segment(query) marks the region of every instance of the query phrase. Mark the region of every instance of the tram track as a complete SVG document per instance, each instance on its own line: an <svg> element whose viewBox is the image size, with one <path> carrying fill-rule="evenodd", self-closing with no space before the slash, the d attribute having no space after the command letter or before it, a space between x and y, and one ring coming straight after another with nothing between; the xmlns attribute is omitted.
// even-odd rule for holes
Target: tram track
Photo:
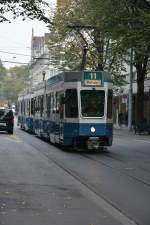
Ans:
<svg viewBox="0 0 150 225"><path fill-rule="evenodd" d="M95 162L98 164L100 164L108 168L112 169L118 173L121 174L123 174L147 186L150 187L150 183L147 182L135 176L128 174L130 173L125 172L126 170L122 168L121 167L119 171L117 170L119 169L114 167L116 166L111 166L111 165L99 159L93 159L93 157L89 155L85 154L87 153L83 151L81 154L79 150L78 153L79 155ZM96 152L96 154L102 154L104 159L105 156L105 158L109 158L115 160L117 163L118 161L126 166L126 161L117 156L116 156L111 153L108 154L107 150L105 155L105 151L104 154L99 152ZM59 148L55 146L58 150L63 150ZM31 144L34 148L35 146ZM38 138L37 136L34 137ZM41 152L40 148L39 151Z"/></svg>
<svg viewBox="0 0 150 225"><path fill-rule="evenodd" d="M77 183L81 190L83 190L86 196L87 198L87 196L95 203L101 208L103 209L117 220L123 225L140 225L139 223L132 220L126 213L121 210L112 202L102 195L99 194L91 185L87 183L77 174L69 169L68 169L61 163L46 154L46 153L40 151L42 150L36 147L36 151L37 150L41 153L48 158L48 160L52 161L55 165L61 169L75 180L76 180ZM31 146L35 148L35 146L33 145ZM59 148L58 150L60 150Z"/></svg>
<svg viewBox="0 0 150 225"><path fill-rule="evenodd" d="M88 155L82 154L80 154L80 155L89 159L93 161L103 165L110 168L111 169L115 170L116 172L122 174L122 172L125 176L126 175L135 180L142 183L147 186L150 187L150 183L146 182L145 181L141 179L136 177L137 176L130 175L129 173L125 172L126 170L121 168L118 172L118 168L116 168L112 166L109 164L108 164L101 160L98 160L94 159ZM117 160L115 161L120 161L122 163L124 162L121 160L115 159L114 157L106 155L106 157L108 157Z"/></svg>
<svg viewBox="0 0 150 225"><path fill-rule="evenodd" d="M41 151L41 147L35 143L31 141L28 141L28 145L29 144L33 147L39 152L46 157L51 161L58 167L61 169L75 180L81 188L83 190L87 193L87 197L88 195L93 200L94 198L95 203L106 210L108 213L112 212L111 216L112 214L116 219L119 218L119 220L123 225L138 224L138 225L142 224L140 221L140 223L136 221L135 217L132 217L130 213L126 212L127 211L119 207L119 205L114 201L108 197L102 192L101 193L101 189L99 190L90 182L82 175L84 174L80 174L75 170L63 162L63 159L66 159L67 155L72 158L72 154L71 156L70 153L64 154L66 152L64 152L56 147L57 146L52 146L52 148L56 148L56 154L54 153L55 149L51 150L53 151L48 151L47 147L49 144L45 142L45 148L43 144L43 148ZM98 160L94 159L91 155L87 155L86 153L79 153L72 152L73 154L78 155L82 158L86 158L86 159L94 162L94 166L96 163L96 167L100 169L102 169L98 166L101 165L118 173L123 174L136 181L149 187L150 185L139 179L124 172L120 172L112 166L99 159ZM118 157L110 157L113 155L112 154L108 156L105 156L105 158L112 158L113 160L122 162ZM59 155L58 151L62 151ZM134 218L134 221L131 219ZM61 157L62 155L62 159L61 161Z"/></svg>

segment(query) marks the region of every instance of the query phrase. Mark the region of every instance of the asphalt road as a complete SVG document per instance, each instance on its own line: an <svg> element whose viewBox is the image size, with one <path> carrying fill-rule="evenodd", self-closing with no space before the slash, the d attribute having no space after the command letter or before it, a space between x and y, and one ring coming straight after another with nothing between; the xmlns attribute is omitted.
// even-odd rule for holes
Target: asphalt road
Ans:
<svg viewBox="0 0 150 225"><path fill-rule="evenodd" d="M0 133L0 225L4 224L9 225L76 225L133 225L137 224L142 225L150 225L150 138L145 136L140 136L117 131L114 137L114 144L109 150L104 153L78 152L73 151L67 152L62 150L43 141L36 137L16 128L14 135L8 135L4 133Z"/></svg>

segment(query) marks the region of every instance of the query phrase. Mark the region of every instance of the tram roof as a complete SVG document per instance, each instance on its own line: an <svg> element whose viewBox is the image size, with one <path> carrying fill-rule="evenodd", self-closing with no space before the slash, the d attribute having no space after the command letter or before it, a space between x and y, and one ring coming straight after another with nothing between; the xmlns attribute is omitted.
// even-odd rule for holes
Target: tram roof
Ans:
<svg viewBox="0 0 150 225"><path fill-rule="evenodd" d="M47 80L47 84L53 84L60 81L69 82L82 81L83 79L83 77L84 71L65 71L67 72L62 72L52 77ZM108 81L112 81L111 74L107 72L103 71L88 71L91 72L101 72L102 76L103 83L105 80L105 82ZM88 72L87 70L86 72Z"/></svg>
<svg viewBox="0 0 150 225"><path fill-rule="evenodd" d="M46 85L48 86L52 86L60 82L78 82L83 80L83 77L84 71L66 71L65 72L61 72L55 75L47 80L46 81ZM86 72L100 72L102 75L102 83L107 82L112 82L111 74L107 72L103 71L85 71ZM36 90L36 91L44 88L44 82L42 82L37 85L37 86L33 88L33 92L34 91Z"/></svg>

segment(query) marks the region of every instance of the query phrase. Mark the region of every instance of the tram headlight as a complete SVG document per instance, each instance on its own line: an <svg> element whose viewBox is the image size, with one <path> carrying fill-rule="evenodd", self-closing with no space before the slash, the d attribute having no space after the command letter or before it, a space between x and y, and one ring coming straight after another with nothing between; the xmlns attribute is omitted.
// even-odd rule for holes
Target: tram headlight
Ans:
<svg viewBox="0 0 150 225"><path fill-rule="evenodd" d="M95 133L96 130L95 127L91 127L91 129L90 129L92 133Z"/></svg>

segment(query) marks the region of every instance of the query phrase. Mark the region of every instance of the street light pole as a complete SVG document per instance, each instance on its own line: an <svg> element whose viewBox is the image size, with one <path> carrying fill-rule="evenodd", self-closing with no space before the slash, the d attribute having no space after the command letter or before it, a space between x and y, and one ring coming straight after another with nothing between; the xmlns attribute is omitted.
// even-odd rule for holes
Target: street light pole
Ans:
<svg viewBox="0 0 150 225"><path fill-rule="evenodd" d="M130 57L130 74L129 85L129 89L128 104L128 127L130 131L132 128L132 101L133 85L133 48L131 48Z"/></svg>

